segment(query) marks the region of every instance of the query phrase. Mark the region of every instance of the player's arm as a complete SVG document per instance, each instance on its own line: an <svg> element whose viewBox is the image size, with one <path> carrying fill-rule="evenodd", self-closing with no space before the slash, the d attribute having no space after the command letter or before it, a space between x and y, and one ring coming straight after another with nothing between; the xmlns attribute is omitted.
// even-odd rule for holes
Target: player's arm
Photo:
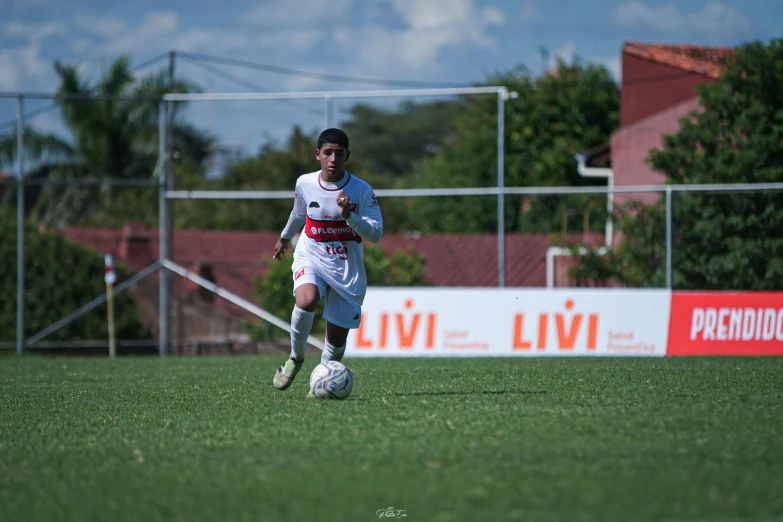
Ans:
<svg viewBox="0 0 783 522"><path fill-rule="evenodd" d="M357 205L361 210L361 215L351 212L350 208L351 204L350 197L341 190L337 197L337 203L341 210L341 215L349 226L363 239L375 244L380 241L383 233L383 221L378 202L374 194L370 191L362 195L362 201Z"/></svg>
<svg viewBox="0 0 783 522"><path fill-rule="evenodd" d="M304 226L306 219L306 205L298 182L296 184L294 205L289 217L288 221L282 232L280 237L277 242L274 249L273 258L279 260L283 254L287 251L290 245L290 241L299 230Z"/></svg>

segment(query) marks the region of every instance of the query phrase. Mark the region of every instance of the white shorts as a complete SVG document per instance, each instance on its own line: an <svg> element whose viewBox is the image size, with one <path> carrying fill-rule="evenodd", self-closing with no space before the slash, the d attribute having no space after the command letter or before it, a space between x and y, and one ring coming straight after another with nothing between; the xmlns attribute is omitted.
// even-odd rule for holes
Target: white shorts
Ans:
<svg viewBox="0 0 783 522"><path fill-rule="evenodd" d="M319 298L325 298L324 319L333 324L348 329L355 329L359 327L361 320L361 308L355 304L350 302L330 287L324 278L317 274L308 261L299 259L292 267L294 283L293 288L294 296L298 287L304 284L314 284L319 290Z"/></svg>

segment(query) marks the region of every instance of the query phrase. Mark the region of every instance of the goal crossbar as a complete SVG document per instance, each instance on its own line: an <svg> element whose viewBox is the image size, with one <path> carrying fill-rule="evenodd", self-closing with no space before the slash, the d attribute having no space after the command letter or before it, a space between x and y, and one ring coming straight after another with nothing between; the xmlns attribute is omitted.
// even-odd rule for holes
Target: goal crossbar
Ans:
<svg viewBox="0 0 783 522"><path fill-rule="evenodd" d="M392 97L472 95L489 94L499 94L505 99L516 97L516 93L510 93L506 86L489 86L485 87L443 88L419 89L338 91L271 92L229 93L175 93L165 94L162 99L166 101L247 101L296 99L355 98Z"/></svg>

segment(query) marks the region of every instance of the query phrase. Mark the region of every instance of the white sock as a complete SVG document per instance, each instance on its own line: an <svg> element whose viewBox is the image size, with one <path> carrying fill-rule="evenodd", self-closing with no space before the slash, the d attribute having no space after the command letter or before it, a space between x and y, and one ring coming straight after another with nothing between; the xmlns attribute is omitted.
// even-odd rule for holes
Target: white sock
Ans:
<svg viewBox="0 0 783 522"><path fill-rule="evenodd" d="M321 359L321 363L324 364L332 360L340 362L345 352L346 346L336 347L331 344L327 341L325 341L325 344Z"/></svg>
<svg viewBox="0 0 783 522"><path fill-rule="evenodd" d="M315 312L308 312L295 306L292 313L291 322L292 331L290 335L291 341L291 357L301 360L305 358L305 351L307 343L307 339L310 333L314 319Z"/></svg>

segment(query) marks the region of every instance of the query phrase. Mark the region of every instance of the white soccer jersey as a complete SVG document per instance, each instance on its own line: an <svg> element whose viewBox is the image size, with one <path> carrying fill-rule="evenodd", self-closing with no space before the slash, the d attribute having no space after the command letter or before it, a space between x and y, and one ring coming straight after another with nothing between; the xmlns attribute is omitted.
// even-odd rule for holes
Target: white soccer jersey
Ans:
<svg viewBox="0 0 783 522"><path fill-rule="evenodd" d="M363 239L375 243L381 239L383 226L382 218L378 202L370 185L346 171L344 177L337 183L326 183L321 178L321 171L299 176L296 185L294 207L282 237L290 240L304 224L304 232L300 237L295 248L293 265L295 270L299 261L309 261L308 265L316 268L321 276L336 292L349 301L359 306L363 303L367 285L364 262ZM342 218L336 199L340 190L350 197L352 215L346 220Z"/></svg>

